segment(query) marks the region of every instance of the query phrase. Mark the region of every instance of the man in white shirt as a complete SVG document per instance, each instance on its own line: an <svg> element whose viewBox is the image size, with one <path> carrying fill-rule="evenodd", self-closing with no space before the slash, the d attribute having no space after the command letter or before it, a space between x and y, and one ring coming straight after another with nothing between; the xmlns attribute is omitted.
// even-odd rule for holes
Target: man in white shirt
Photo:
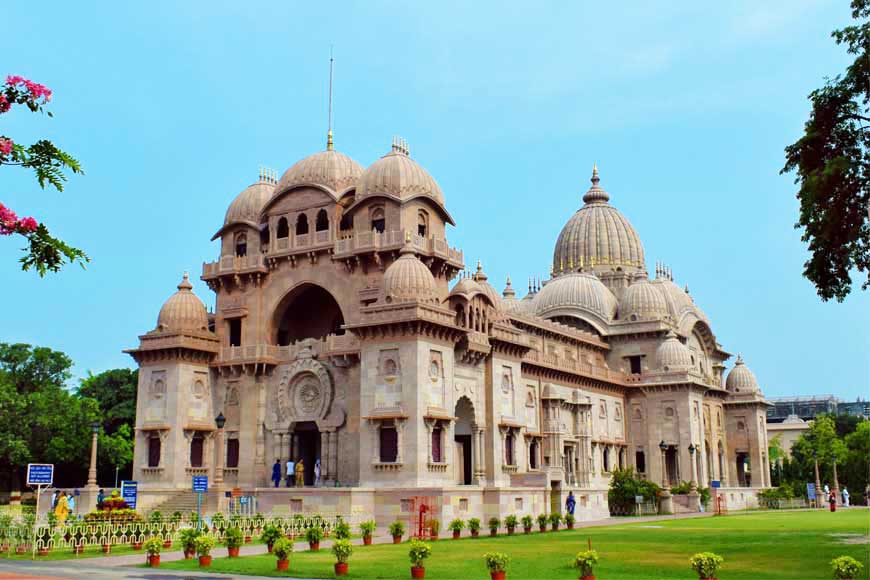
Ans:
<svg viewBox="0 0 870 580"><path fill-rule="evenodd" d="M293 487L295 484L295 464L291 457L286 464L286 487Z"/></svg>

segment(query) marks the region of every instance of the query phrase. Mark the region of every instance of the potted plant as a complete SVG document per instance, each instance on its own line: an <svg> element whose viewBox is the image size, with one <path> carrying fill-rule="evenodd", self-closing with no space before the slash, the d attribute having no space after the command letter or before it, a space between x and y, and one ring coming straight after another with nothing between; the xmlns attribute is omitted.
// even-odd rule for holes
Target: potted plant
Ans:
<svg viewBox="0 0 870 580"><path fill-rule="evenodd" d="M723 557L711 552L704 552L696 554L690 558L690 563L693 569L699 576L700 580L716 580L716 573L721 567L724 561Z"/></svg>
<svg viewBox="0 0 870 580"><path fill-rule="evenodd" d="M185 559L191 559L196 553L196 549L195 540L200 534L199 530L195 528L183 528L180 532L180 541L182 545Z"/></svg>
<svg viewBox="0 0 870 580"><path fill-rule="evenodd" d="M430 533L430 538L433 540L437 540L439 535L440 529L440 521L436 518L432 518L427 521L427 527Z"/></svg>
<svg viewBox="0 0 870 580"><path fill-rule="evenodd" d="M144 544L144 548L147 554L147 562L150 567L159 567L160 563L160 553L162 549L162 541L158 538L149 538Z"/></svg>
<svg viewBox="0 0 870 580"><path fill-rule="evenodd" d="M404 523L399 520L397 520L390 524L389 529L390 535L392 536L394 545L401 543L401 539L405 531Z"/></svg>
<svg viewBox="0 0 870 580"><path fill-rule="evenodd" d="M564 516L564 520L568 529L572 530L574 529L574 525L576 520L574 515L569 513Z"/></svg>
<svg viewBox="0 0 870 580"><path fill-rule="evenodd" d="M481 522L479 518L471 518L468 522L468 528L473 538L477 538L479 535L479 531L481 527Z"/></svg>
<svg viewBox="0 0 870 580"><path fill-rule="evenodd" d="M507 554L498 552L492 552L484 554L484 558L491 575L491 580L505 580L506 576L506 569L510 561L510 558Z"/></svg>
<svg viewBox="0 0 870 580"><path fill-rule="evenodd" d="M594 550L588 550L577 553L575 557L574 566L580 570L580 580L595 580L593 567L598 563L599 558L597 552Z"/></svg>
<svg viewBox="0 0 870 580"><path fill-rule="evenodd" d="M305 536L308 543L311 551L318 551L320 542L323 536L322 528L318 525L311 525L305 532Z"/></svg>
<svg viewBox="0 0 870 580"><path fill-rule="evenodd" d="M350 539L352 535L350 525L343 521L339 521L335 526L333 532L335 539Z"/></svg>
<svg viewBox="0 0 870 580"><path fill-rule="evenodd" d="M505 517L504 523L509 535L513 535L516 528L518 524L518 519L515 514L511 514Z"/></svg>
<svg viewBox="0 0 870 580"><path fill-rule="evenodd" d="M352 543L346 539L339 539L334 542L331 549L336 558L336 562L334 566L335 574L337 576L343 576L347 574L348 570L348 560L353 551Z"/></svg>
<svg viewBox="0 0 870 580"><path fill-rule="evenodd" d="M841 556L832 560L830 564L834 573L835 577L841 580L851 580L857 577L863 568L863 564L849 556Z"/></svg>
<svg viewBox="0 0 870 580"><path fill-rule="evenodd" d="M425 542L418 540L412 540L410 544L409 557L412 565L411 570L411 576L415 579L421 579L425 578L425 570L424 566L425 560L431 556L432 550L430 545Z"/></svg>
<svg viewBox="0 0 870 580"><path fill-rule="evenodd" d="M215 547L215 540L211 537L207 535L200 535L195 540L196 553L197 553L199 560L199 567L210 567L212 562L211 550Z"/></svg>
<svg viewBox="0 0 870 580"><path fill-rule="evenodd" d="M540 532L545 532L547 527L548 518L546 514L541 514L536 517Z"/></svg>
<svg viewBox="0 0 870 580"><path fill-rule="evenodd" d="M360 529L363 539L364 545L368 546L372 544L372 540L373 534L376 529L376 522L373 520L369 520L360 523Z"/></svg>
<svg viewBox="0 0 870 580"><path fill-rule="evenodd" d="M224 536L224 543L227 547L229 557L231 558L238 557L240 548L243 542L243 535L241 530L237 527L232 526L227 529Z"/></svg>
<svg viewBox="0 0 870 580"><path fill-rule="evenodd" d="M559 527L562 520L561 514L557 512L550 513L549 519L551 526L551 531L558 531Z"/></svg>
<svg viewBox="0 0 870 580"><path fill-rule="evenodd" d="M260 540L267 545L267 549L269 553L272 553L275 542L283 537L283 535L277 526L269 524L265 526L260 536Z"/></svg>
<svg viewBox="0 0 870 580"><path fill-rule="evenodd" d="M448 529L452 532L453 539L459 539L461 535L461 531L465 528L466 525L463 519L456 518L451 521L448 525Z"/></svg>
<svg viewBox="0 0 870 580"><path fill-rule="evenodd" d="M492 517L488 520L488 524L491 536L497 536L499 527L500 527L501 523L500 519L497 517Z"/></svg>
<svg viewBox="0 0 870 580"><path fill-rule="evenodd" d="M524 515L521 520L525 534L530 534L532 530L533 524L533 518L529 515Z"/></svg>
<svg viewBox="0 0 870 580"><path fill-rule="evenodd" d="M167 532L165 537L164 538L163 543L163 547L169 549L172 545L171 532Z"/></svg>
<svg viewBox="0 0 870 580"><path fill-rule="evenodd" d="M272 545L272 553L276 556L277 560L276 566L278 571L286 571L289 567L289 557L293 550L293 545L292 541L282 537L277 538Z"/></svg>

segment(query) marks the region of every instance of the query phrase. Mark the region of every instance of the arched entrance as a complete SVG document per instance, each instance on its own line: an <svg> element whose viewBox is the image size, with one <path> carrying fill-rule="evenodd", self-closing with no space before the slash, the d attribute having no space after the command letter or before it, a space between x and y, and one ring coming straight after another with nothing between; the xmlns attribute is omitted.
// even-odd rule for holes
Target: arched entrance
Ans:
<svg viewBox="0 0 870 580"><path fill-rule="evenodd" d="M454 432L455 456L454 464L455 468L456 483L462 485L471 485L473 480L473 437L474 409L470 400L466 397L461 397L457 402L454 413L456 420Z"/></svg>
<svg viewBox="0 0 870 580"><path fill-rule="evenodd" d="M666 473L669 484L669 486L680 484L680 478L677 455L677 450L675 446L671 445L667 449L665 456Z"/></svg>
<svg viewBox="0 0 870 580"><path fill-rule="evenodd" d="M297 462L302 460L304 468L304 486L315 486L315 465L317 461L321 459L321 439L320 432L315 422L311 421L305 421L296 423L293 430L293 443L296 449L290 451L295 454L292 459Z"/></svg>
<svg viewBox="0 0 870 580"><path fill-rule="evenodd" d="M343 315L338 304L331 294L320 286L305 283L294 289L284 297L275 312L274 325L276 329L276 343L283 346L307 338L319 339L331 334L342 335L345 331L341 328L344 323Z"/></svg>

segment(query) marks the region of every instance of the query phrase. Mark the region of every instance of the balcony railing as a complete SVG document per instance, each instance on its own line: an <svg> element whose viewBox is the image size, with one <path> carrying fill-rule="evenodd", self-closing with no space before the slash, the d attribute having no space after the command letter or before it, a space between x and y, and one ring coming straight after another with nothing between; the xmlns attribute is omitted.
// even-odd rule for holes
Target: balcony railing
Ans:
<svg viewBox="0 0 870 580"><path fill-rule="evenodd" d="M267 362L272 361L277 362L293 360L303 348L311 347L316 354L328 355L333 354L342 354L358 352L360 347L359 340L350 334L342 335L329 335L323 339L314 341L306 340L283 346L263 344L223 347L220 352L220 359L216 362L225 364L232 363Z"/></svg>
<svg viewBox="0 0 870 580"><path fill-rule="evenodd" d="M234 274L261 271L262 272L268 271L263 254L252 254L244 256L222 256L218 261L206 263L203 263L203 277L207 278L227 274Z"/></svg>
<svg viewBox="0 0 870 580"><path fill-rule="evenodd" d="M537 351L531 350L523 357L523 361L573 373L599 378L610 381L624 381L625 377L622 373L613 371L605 367L593 365L583 362L541 353Z"/></svg>
<svg viewBox="0 0 870 580"><path fill-rule="evenodd" d="M399 249L404 245L407 231L403 230L381 232L365 232L340 239L335 241L335 257L347 256L357 253L371 251L383 251ZM411 233L411 242L413 246L419 253L429 256L435 256L460 265L463 261L463 251L450 247L445 239L421 236L415 233Z"/></svg>

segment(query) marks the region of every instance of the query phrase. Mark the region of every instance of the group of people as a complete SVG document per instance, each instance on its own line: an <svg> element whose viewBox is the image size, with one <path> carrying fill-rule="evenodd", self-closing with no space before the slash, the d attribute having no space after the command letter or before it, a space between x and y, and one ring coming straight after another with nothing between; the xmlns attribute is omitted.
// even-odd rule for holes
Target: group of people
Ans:
<svg viewBox="0 0 870 580"><path fill-rule="evenodd" d="M827 500L830 506L830 511L836 511L836 507L838 502L837 494L832 490L830 489L828 484L824 484L823 489L824 494L822 497ZM850 507L850 494L845 486L844 486L840 493L841 499L840 497L842 507Z"/></svg>
<svg viewBox="0 0 870 580"><path fill-rule="evenodd" d="M300 458L297 462L292 459L288 459L286 463L286 487L304 487L305 484L304 479L305 469L303 459ZM272 470L272 480L276 489L280 486L281 478L281 464L279 459L276 460ZM314 485L319 487L321 478L321 470L320 459L316 458L314 466Z"/></svg>
<svg viewBox="0 0 870 580"><path fill-rule="evenodd" d="M63 525L68 517L70 513L76 514L76 495L72 492L68 493L62 490L55 489L52 495L51 504L51 508L57 519L59 525Z"/></svg>

